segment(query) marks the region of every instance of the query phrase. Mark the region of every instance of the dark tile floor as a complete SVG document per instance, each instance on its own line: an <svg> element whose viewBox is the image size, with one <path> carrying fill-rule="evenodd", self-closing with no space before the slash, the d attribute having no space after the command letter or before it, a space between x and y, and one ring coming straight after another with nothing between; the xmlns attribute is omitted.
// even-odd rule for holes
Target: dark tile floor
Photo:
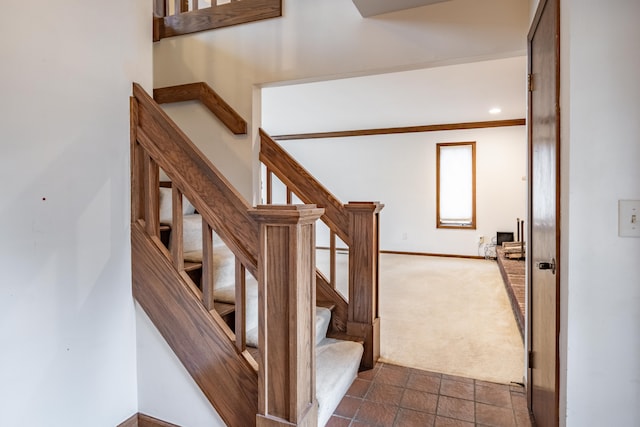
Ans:
<svg viewBox="0 0 640 427"><path fill-rule="evenodd" d="M339 405L326 427L363 427L368 426L391 427L471 427L478 426L511 427L532 426L528 413L524 388L518 385L505 385L386 364L378 363L374 369L361 372Z"/></svg>

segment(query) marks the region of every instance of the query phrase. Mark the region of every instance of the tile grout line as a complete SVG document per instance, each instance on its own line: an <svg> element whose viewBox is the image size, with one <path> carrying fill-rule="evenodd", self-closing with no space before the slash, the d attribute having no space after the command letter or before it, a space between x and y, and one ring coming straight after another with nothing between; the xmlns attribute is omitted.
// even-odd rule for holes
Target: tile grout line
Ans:
<svg viewBox="0 0 640 427"><path fill-rule="evenodd" d="M375 383L376 383L376 379L381 371L382 367L385 364L381 363L376 367L374 365L375 373L371 379L371 384L370 382L369 387L360 400L361 400L360 404L358 408L353 415L351 419L350 426L353 426L356 421L357 421L357 417L363 405L366 400L366 398L372 390Z"/></svg>
<svg viewBox="0 0 640 427"><path fill-rule="evenodd" d="M436 407L434 421L434 427L435 427L437 421L441 392L443 378L441 373L439 377L438 390L436 402Z"/></svg>
<svg viewBox="0 0 640 427"><path fill-rule="evenodd" d="M474 405L473 403L474 411L474 419L473 423L477 426L477 389L476 385L477 383L475 379L473 381L473 399Z"/></svg>
<svg viewBox="0 0 640 427"><path fill-rule="evenodd" d="M473 420L469 424L478 427L478 415L480 391L487 389L487 393L494 389L503 390L507 393L508 399L505 406L487 401L481 403L497 408L503 408L509 411L511 421L510 425L517 425L516 408L514 400L515 395L519 395L518 404L520 404L520 397L523 393L511 389L511 384L499 384L471 378L452 376L443 378L443 374L428 372L436 375L430 377L438 380L435 393L431 393L432 387L422 390L418 383L414 384L419 388L414 388L410 386L419 371L406 367L402 370L404 382L397 382L398 378L392 373L397 365L387 365L393 369L382 372L386 365L380 362L370 380L362 378L361 380L368 385L361 397L351 396L359 402L358 408L350 418L342 416L337 417L347 421L349 426L354 427L358 425L369 425L357 419L364 403L371 394L376 385L381 386L394 386L401 390L398 401L392 400L396 403L382 402L394 407L393 418L389 419L390 425L396 427L402 427L400 424L404 418L402 414L409 416L409 412L417 412L425 414L432 414L427 410L409 407L405 408L402 403L406 397L415 391L421 395L435 395L435 408L432 423L428 426L435 427L439 417L448 419L452 421L465 422L465 420L455 417L439 415L439 407L443 393L443 381L447 380L462 384L469 384L473 389L470 395L473 405ZM468 400L460 396L459 400Z"/></svg>

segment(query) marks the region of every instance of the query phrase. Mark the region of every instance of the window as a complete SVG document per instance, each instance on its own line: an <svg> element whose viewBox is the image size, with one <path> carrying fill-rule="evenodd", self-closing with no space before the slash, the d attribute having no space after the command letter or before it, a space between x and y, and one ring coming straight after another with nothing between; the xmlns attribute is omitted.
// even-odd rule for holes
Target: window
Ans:
<svg viewBox="0 0 640 427"><path fill-rule="evenodd" d="M437 143L436 164L436 194L437 228L457 228L476 229L475 200L475 142L464 142L460 143Z"/></svg>

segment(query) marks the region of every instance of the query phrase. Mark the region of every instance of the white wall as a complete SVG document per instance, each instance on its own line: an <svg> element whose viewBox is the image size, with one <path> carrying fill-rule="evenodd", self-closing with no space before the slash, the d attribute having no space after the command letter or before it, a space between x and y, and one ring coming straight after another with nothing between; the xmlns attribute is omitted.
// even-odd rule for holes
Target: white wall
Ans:
<svg viewBox="0 0 640 427"><path fill-rule="evenodd" d="M152 68L150 1L135 2L118 0L96 4L83 1L63 0L42 3L10 2L3 3L3 29L0 41L0 92L1 149L0 164L0 271L0 426L115 426L137 411L135 311L131 295L129 225L129 98L132 80L151 88Z"/></svg>
<svg viewBox="0 0 640 427"><path fill-rule="evenodd" d="M163 338L160 333L140 306L136 304L137 327L139 411L143 413L177 425L192 427L224 427L225 424Z"/></svg>
<svg viewBox="0 0 640 427"><path fill-rule="evenodd" d="M381 214L381 250L464 255L484 255L484 248L479 248L478 236L486 236L487 242L499 231L513 231L516 235L516 218L524 219L526 198L526 134L524 126L513 127L341 138L281 141L283 146L342 201L381 201L386 205ZM436 229L435 184L436 144L440 142L461 142L476 141L476 188L477 230Z"/></svg>
<svg viewBox="0 0 640 427"><path fill-rule="evenodd" d="M464 255L484 255L484 248L478 245L478 237L483 235L488 243L497 231L516 231L516 218L524 219L526 210L526 131L524 126L500 128L290 141L280 141L282 145L342 201L357 200L377 200L386 204L381 216L381 248L385 250ZM525 117L526 97L526 56L361 77L262 88L263 120L262 127L272 135L493 120ZM477 141L477 230L436 229L435 156L437 143ZM499 105L503 110L501 115L491 115L488 109ZM318 235L320 245L323 236Z"/></svg>
<svg viewBox="0 0 640 427"><path fill-rule="evenodd" d="M617 203L619 199L640 199L640 85L637 78L640 67L640 53L636 47L640 34L637 18L640 14L640 3L633 0L617 0L604 3L593 0L562 0L561 4L562 164L562 249L564 273L562 277L563 318L562 339L567 354L562 354L561 367L566 383L566 426L636 426L640 417L640 262L640 239L617 237Z"/></svg>
<svg viewBox="0 0 640 427"><path fill-rule="evenodd" d="M316 79L357 74L361 75L401 69L420 68L448 63L465 62L469 59L505 57L524 52L528 10L528 3L509 0L460 0L363 19L352 2L341 0L298 0L284 2L284 17L250 24L163 40L154 47L156 87L205 80L250 123L250 136L246 138L232 137L213 119L208 123L199 120L203 114L194 105L168 106L170 113L219 168L225 173L248 200L254 200L258 193L257 154L254 146L259 119L252 116L254 85L303 79ZM182 107L187 111L177 113Z"/></svg>

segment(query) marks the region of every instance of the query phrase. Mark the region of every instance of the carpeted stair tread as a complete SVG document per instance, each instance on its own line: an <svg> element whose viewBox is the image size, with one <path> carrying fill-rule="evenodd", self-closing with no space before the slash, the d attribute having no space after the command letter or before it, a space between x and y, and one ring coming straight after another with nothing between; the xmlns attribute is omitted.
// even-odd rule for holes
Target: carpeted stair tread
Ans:
<svg viewBox="0 0 640 427"><path fill-rule="evenodd" d="M326 338L316 345L316 393L319 406L318 421L318 426L324 426L328 421L342 399L357 376L358 371L363 352L363 346L355 342Z"/></svg>

